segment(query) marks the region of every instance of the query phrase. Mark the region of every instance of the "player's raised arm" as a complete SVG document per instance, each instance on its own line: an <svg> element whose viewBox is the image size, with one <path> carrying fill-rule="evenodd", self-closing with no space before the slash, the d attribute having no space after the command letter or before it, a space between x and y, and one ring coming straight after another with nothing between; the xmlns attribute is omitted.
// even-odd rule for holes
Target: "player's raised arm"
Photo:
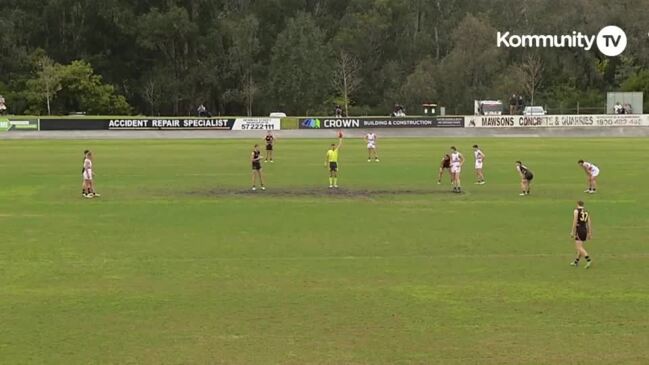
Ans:
<svg viewBox="0 0 649 365"><path fill-rule="evenodd" d="M343 142L343 135L342 131L339 131L338 136L338 143L335 148L335 149L339 149L342 146Z"/></svg>

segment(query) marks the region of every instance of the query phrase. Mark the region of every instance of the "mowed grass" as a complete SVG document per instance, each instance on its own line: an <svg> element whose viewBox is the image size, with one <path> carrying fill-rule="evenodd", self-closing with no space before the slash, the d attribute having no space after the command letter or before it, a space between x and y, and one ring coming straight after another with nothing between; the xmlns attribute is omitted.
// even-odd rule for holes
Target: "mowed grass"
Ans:
<svg viewBox="0 0 649 365"><path fill-rule="evenodd" d="M328 193L324 155L330 140L278 140L275 164L265 164L268 192L248 193L251 140L115 141L5 141L1 142L0 237L0 364L649 364L649 170L645 169L649 146L647 139L388 139L380 141L381 163L368 163L361 140L346 140L341 152L340 193ZM574 245L569 237L572 210L577 199L584 199L593 219L594 240L586 244L595 262L590 270L570 268ZM434 184L440 157L450 145L456 145L469 158L463 173L466 195L451 194L447 175L442 186ZM94 150L99 199L83 200L80 196L81 153L86 147ZM600 190L597 195L584 195L585 177L575 162L582 157L601 167ZM536 174L531 197L518 197L518 179L512 162L521 158ZM479 143L486 154L487 185L472 185L472 144Z"/></svg>

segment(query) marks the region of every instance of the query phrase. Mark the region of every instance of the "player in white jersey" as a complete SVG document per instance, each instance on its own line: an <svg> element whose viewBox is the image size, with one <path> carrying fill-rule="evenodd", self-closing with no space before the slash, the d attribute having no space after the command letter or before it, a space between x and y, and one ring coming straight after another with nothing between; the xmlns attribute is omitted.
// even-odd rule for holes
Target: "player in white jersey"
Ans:
<svg viewBox="0 0 649 365"><path fill-rule="evenodd" d="M465 160L462 154L452 145L450 155L451 159L450 163L451 167L451 175L453 188L453 192L460 193L461 191L461 182L460 178L461 170Z"/></svg>
<svg viewBox="0 0 649 365"><path fill-rule="evenodd" d="M377 137L375 133L371 132L370 132L365 135L365 140L367 144L368 154L368 162L371 162L372 158L373 158L375 162L379 162L379 159L376 147Z"/></svg>
<svg viewBox="0 0 649 365"><path fill-rule="evenodd" d="M592 194L596 192L597 188L597 177L600 173L600 169L595 165L589 162L583 160L579 160L578 163L584 170L587 176L588 185L588 189L583 192Z"/></svg>
<svg viewBox="0 0 649 365"><path fill-rule="evenodd" d="M84 176L85 168L86 167L82 166L82 197L86 197L87 196L86 181ZM82 164L85 165L85 162L87 155L90 151L88 150L84 150Z"/></svg>
<svg viewBox="0 0 649 365"><path fill-rule="evenodd" d="M82 176L84 181L83 190L84 195L83 196L87 198L100 197L100 194L96 193L93 179L94 175L93 168L93 156L91 151L86 150L83 164L82 172Z"/></svg>
<svg viewBox="0 0 649 365"><path fill-rule="evenodd" d="M478 145L473 145L474 153L475 165L476 183L474 184L485 184L485 180L484 176L483 167L484 160L486 156L479 148Z"/></svg>

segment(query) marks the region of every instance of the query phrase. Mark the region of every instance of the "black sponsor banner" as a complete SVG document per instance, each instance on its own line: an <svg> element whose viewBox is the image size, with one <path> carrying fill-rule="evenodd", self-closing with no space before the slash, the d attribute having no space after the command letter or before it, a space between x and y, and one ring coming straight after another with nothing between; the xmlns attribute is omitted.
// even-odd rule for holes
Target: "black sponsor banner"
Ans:
<svg viewBox="0 0 649 365"><path fill-rule="evenodd" d="M464 117L434 117L430 118L305 118L299 119L299 129L327 129L372 128L425 128L448 127L464 127Z"/></svg>
<svg viewBox="0 0 649 365"><path fill-rule="evenodd" d="M437 122L437 127L445 127L456 128L460 127L460 128L464 127L464 117L438 117L436 118Z"/></svg>
<svg viewBox="0 0 649 365"><path fill-rule="evenodd" d="M179 129L199 129L222 130L231 130L235 122L235 118L226 118L222 119L214 118L180 118L172 119L150 118L99 119L79 118L44 118L40 120L40 130L127 130L150 129L154 130Z"/></svg>
<svg viewBox="0 0 649 365"><path fill-rule="evenodd" d="M108 129L108 120L106 119L66 118L40 118L40 130L104 130Z"/></svg>
<svg viewBox="0 0 649 365"><path fill-rule="evenodd" d="M235 118L213 119L201 118L165 119L143 118L130 118L126 119L109 119L107 129L113 130L124 129L130 130L137 129L201 129L224 130L231 130L235 123Z"/></svg>

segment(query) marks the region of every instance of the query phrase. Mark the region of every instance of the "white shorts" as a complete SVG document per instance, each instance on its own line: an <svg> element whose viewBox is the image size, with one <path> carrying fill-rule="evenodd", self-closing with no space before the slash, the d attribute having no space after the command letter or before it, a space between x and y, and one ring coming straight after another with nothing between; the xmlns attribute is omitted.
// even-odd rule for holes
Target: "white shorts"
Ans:
<svg viewBox="0 0 649 365"><path fill-rule="evenodd" d="M92 171L91 169L87 169L86 171L85 169L82 175L83 175L83 179L86 180L92 180Z"/></svg>
<svg viewBox="0 0 649 365"><path fill-rule="evenodd" d="M367 147L369 149L375 149L376 147L374 142L368 142Z"/></svg>
<svg viewBox="0 0 649 365"><path fill-rule="evenodd" d="M476 161L475 164L475 169L482 169L483 167L483 161Z"/></svg>
<svg viewBox="0 0 649 365"><path fill-rule="evenodd" d="M600 171L599 169L592 169L591 172L591 176L593 177L597 177L599 175Z"/></svg>
<svg viewBox="0 0 649 365"><path fill-rule="evenodd" d="M459 165L451 165L450 171L452 172L450 173L460 173L461 171L461 166Z"/></svg>

